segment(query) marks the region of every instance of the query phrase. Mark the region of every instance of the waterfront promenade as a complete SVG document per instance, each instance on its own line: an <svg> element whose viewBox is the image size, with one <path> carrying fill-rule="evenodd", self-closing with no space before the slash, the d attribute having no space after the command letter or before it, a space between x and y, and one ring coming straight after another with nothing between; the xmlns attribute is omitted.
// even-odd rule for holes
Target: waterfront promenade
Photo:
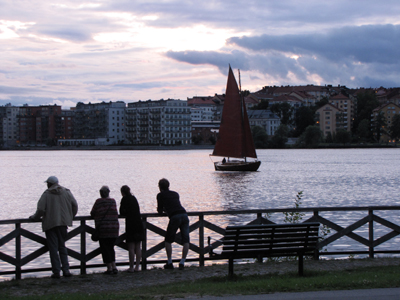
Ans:
<svg viewBox="0 0 400 300"><path fill-rule="evenodd" d="M228 271L228 266L225 263L221 264L203 267L193 266L189 266L182 271L177 269L171 270L165 270L161 268L152 268L148 270L136 273L128 273L123 271L123 267L119 267L122 272L115 276L106 276L99 272L90 273L85 275L78 275L78 271L73 271L74 275L70 278L63 278L56 280L49 277L37 278L28 278L18 281L18 284L14 281L0 283L2 293L12 296L23 296L28 295L33 296L37 296L62 293L83 293L88 294L132 291L132 295L136 289L141 287L172 283L185 282L189 284L203 278L218 277L223 277L227 275ZM309 260L305 261L305 271L330 271L353 270L359 268L378 266L400 266L400 258L392 258L358 259L328 260ZM275 262L259 263L237 264L235 267L235 274L242 276L272 274L275 275L284 274L289 272L296 273L297 269L297 261L287 261L285 262ZM270 294L257 297L243 296L216 298L214 299L242 299L246 300L271 299L292 299L288 293L287 298L274 298L274 294ZM352 299L343 296L339 291L335 291L344 299ZM188 298L195 298L196 295L188 295ZM202 299L209 299L203 295ZM364 287L368 289L368 284ZM319 299L314 297L309 299ZM339 299L337 298L327 298L330 299Z"/></svg>

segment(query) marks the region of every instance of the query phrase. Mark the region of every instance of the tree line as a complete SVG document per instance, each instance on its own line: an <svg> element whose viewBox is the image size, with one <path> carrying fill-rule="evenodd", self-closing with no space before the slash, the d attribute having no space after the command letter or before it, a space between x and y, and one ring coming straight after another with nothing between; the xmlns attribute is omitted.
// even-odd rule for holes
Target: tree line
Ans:
<svg viewBox="0 0 400 300"><path fill-rule="evenodd" d="M374 118L374 122L371 121L371 116L374 109L380 106L376 96L372 91L366 91L357 95L357 108L351 132L344 129L339 129L333 134L328 133L326 138L315 121L316 111L320 108L329 103L329 99L325 97L311 107L304 106L296 109L288 103L277 103L269 105L268 100L262 101L251 109L264 110L268 109L280 118L281 123L272 137L269 137L263 127L257 126L252 127L252 133L255 144L257 148L285 148L289 137L298 138L294 147L306 147L310 148L317 147L320 143L347 145L345 144L352 144L379 143L382 135L387 134L391 139L398 140L400 137L400 115L396 114L391 120L390 126L387 125L385 114L381 112Z"/></svg>

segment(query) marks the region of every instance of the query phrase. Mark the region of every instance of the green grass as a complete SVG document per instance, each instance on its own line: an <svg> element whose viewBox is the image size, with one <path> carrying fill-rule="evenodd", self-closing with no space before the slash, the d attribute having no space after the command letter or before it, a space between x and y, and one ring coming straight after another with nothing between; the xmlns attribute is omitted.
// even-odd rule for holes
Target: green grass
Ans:
<svg viewBox="0 0 400 300"><path fill-rule="evenodd" d="M362 289L371 288L383 288L400 287L400 268L397 266L385 266L383 267L372 267L338 271L332 272L305 272L305 276L300 277L295 273L290 273L282 275L275 274L271 275L234 276L233 278L223 277L215 277L199 280L192 282L181 282L172 284L138 288L131 290L117 293L85 294L63 294L40 296L12 297L2 293L4 289L4 283L0 283L0 298L6 300L15 300L19 299L30 300L48 300L53 299L68 300L139 299L167 299L171 297L184 297L190 295L196 295L201 296L210 295L217 296L233 294L259 294L281 292L297 292L331 290ZM18 280L14 283L18 288ZM32 289L37 289L37 286L33 286Z"/></svg>

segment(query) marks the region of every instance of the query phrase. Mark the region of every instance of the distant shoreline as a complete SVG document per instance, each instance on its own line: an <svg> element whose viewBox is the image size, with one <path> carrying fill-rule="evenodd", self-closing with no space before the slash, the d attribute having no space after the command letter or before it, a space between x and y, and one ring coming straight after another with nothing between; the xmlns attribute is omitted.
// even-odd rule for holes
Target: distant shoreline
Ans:
<svg viewBox="0 0 400 300"><path fill-rule="evenodd" d="M162 146L152 145L123 145L119 146L64 146L42 147L38 147L34 146L30 147L12 147L4 149L0 149L0 151L27 151L25 150L34 151L46 151L75 150L135 150L202 150L202 149L206 150L210 150L214 149L214 145L192 145L170 146L166 146L160 145Z"/></svg>
<svg viewBox="0 0 400 300"><path fill-rule="evenodd" d="M121 145L113 146L109 145L107 146L101 145L103 146L56 146L48 147L32 146L18 147L0 148L0 151L51 151L74 150L79 150L83 151L92 150L161 150L214 150L214 145L178 145L171 146L161 145ZM370 149L379 148L400 148L400 146L391 144L390 145L384 144L350 144L346 145L340 144L321 144L314 148L302 148L292 147L288 146L287 148L265 148L266 150L291 149L361 149L372 148ZM264 150L260 148L257 148L257 150Z"/></svg>

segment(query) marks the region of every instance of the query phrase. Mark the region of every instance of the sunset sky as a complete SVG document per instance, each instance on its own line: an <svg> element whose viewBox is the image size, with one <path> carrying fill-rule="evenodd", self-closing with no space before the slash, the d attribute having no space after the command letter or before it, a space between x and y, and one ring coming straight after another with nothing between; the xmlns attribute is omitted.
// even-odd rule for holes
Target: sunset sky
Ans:
<svg viewBox="0 0 400 300"><path fill-rule="evenodd" d="M66 108L75 106L77 102L125 101L126 103L150 99L155 100L171 98L185 100L189 97L224 93L229 63L235 71L240 68L242 88L254 92L267 85L341 84L350 87L400 87L400 1L338 0L333 1L317 0L296 1L292 0L224 0L193 1L157 0L70 1L60 0L0 0L0 104L31 105L58 104Z"/></svg>

